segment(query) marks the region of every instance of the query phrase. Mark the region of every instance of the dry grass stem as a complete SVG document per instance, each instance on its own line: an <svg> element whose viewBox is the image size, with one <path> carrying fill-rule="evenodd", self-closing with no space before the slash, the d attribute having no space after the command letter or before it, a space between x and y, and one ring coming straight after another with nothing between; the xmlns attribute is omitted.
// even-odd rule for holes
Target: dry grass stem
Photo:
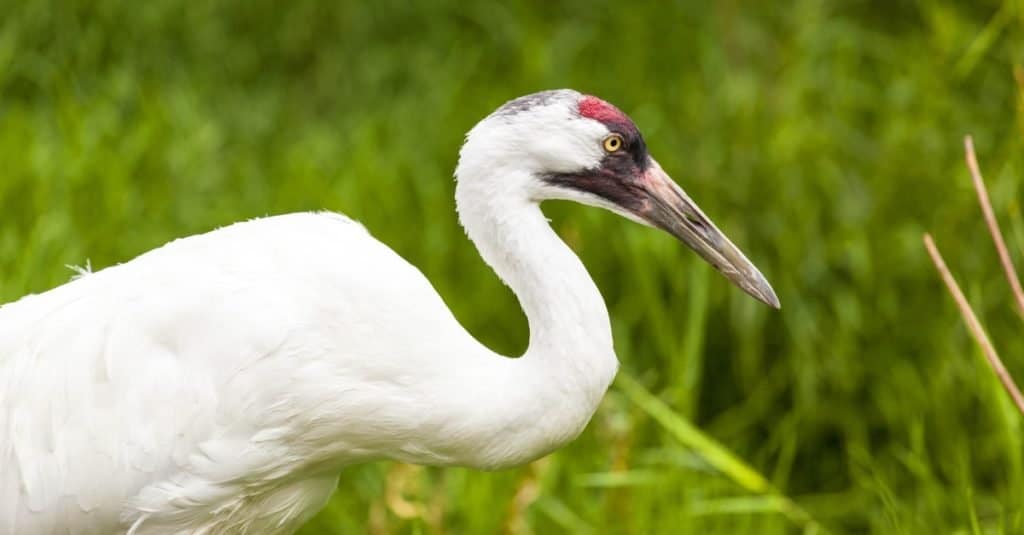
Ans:
<svg viewBox="0 0 1024 535"><path fill-rule="evenodd" d="M981 348L988 362L1022 414L1024 414L1024 398L1011 376L1005 367L967 300L945 263L930 234L924 234L924 242L933 262L954 299L968 328Z"/></svg>
<svg viewBox="0 0 1024 535"><path fill-rule="evenodd" d="M1016 300L1020 316L1024 319L1024 292L1004 240L997 220L994 214L976 157L972 137L966 135L964 140L965 148L965 157L985 220L999 255L1006 277L1010 284Z"/></svg>

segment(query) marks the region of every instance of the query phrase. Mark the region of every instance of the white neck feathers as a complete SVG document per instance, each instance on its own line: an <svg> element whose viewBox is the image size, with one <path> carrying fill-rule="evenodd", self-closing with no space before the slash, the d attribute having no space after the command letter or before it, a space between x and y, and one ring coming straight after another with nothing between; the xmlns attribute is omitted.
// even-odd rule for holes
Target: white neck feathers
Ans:
<svg viewBox="0 0 1024 535"><path fill-rule="evenodd" d="M456 201L461 223L483 258L516 295L528 319L530 334L529 348L518 363L537 377L529 383L570 395L576 413L586 415L579 428L589 419L614 376L618 366L614 351L608 313L601 295L579 259L551 228L536 202L525 195L527 181L537 180L525 171L475 167L464 156L457 171Z"/></svg>

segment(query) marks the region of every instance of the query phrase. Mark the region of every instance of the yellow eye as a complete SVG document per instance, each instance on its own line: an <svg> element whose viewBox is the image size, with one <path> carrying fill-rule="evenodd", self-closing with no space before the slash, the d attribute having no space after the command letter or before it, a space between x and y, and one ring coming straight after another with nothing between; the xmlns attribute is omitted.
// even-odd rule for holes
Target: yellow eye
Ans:
<svg viewBox="0 0 1024 535"><path fill-rule="evenodd" d="M603 143L603 147L605 151L611 153L619 151L624 145L624 141L621 135L617 134L611 134L604 138Z"/></svg>

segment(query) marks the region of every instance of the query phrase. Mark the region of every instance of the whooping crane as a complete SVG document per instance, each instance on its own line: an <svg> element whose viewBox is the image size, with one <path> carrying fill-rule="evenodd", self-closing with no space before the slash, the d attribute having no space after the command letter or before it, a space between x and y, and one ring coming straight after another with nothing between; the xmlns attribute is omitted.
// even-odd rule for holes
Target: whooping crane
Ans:
<svg viewBox="0 0 1024 535"><path fill-rule="evenodd" d="M515 293L529 321L529 349L518 359L492 353L464 330L422 274L351 219L332 213L299 213L252 220L172 242L120 265L88 274L52 290L0 307L0 534L83 533L290 533L319 510L334 490L343 466L372 459L496 469L529 462L573 440L587 423L617 371L608 311L585 267L551 229L538 204L547 199L567 199L607 209L676 236L747 293L776 308L779 301L763 276L652 159L638 130L627 116L605 101L567 89L527 95L506 103L470 130L458 161L456 199L460 222L486 262Z"/></svg>

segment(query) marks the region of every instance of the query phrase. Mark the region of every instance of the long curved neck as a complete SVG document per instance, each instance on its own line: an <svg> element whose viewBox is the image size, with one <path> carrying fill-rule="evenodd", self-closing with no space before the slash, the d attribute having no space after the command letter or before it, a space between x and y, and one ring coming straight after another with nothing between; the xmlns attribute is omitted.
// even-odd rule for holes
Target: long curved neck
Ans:
<svg viewBox="0 0 1024 535"><path fill-rule="evenodd" d="M580 260L551 228L537 203L510 192L483 190L483 184L521 184L530 177L512 176L516 171L502 173L498 180L465 180L461 176L455 193L460 221L483 258L516 295L527 317L530 331L529 347L518 363L529 376L526 382L546 391L536 393L542 397L568 396L588 420L614 376L618 365L614 352L609 317L602 297Z"/></svg>

